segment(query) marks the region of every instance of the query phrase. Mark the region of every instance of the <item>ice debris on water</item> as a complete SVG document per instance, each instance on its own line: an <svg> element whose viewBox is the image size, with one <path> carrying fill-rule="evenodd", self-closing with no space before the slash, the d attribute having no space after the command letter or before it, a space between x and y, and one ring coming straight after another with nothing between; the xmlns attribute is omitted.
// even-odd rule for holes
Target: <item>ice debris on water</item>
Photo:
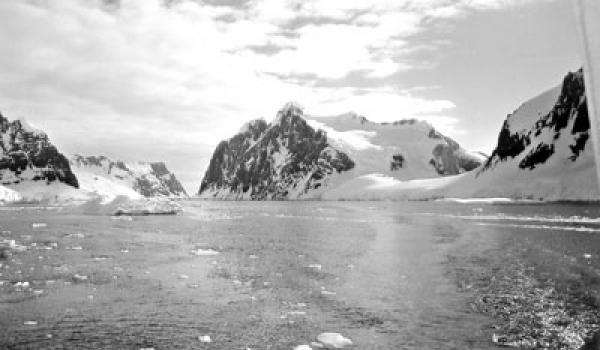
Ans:
<svg viewBox="0 0 600 350"><path fill-rule="evenodd" d="M321 294L325 296L332 295L336 295L336 292L329 291L325 290L323 290L322 289Z"/></svg>
<svg viewBox="0 0 600 350"><path fill-rule="evenodd" d="M212 341L210 336L208 335L203 335L198 337L198 340L203 343L211 343Z"/></svg>
<svg viewBox="0 0 600 350"><path fill-rule="evenodd" d="M18 291L23 291L29 288L30 287L30 283L26 281L23 282L21 281L17 282L12 286Z"/></svg>
<svg viewBox="0 0 600 350"><path fill-rule="evenodd" d="M79 281L84 281L88 279L88 276L83 275L75 274L73 277L74 280Z"/></svg>
<svg viewBox="0 0 600 350"><path fill-rule="evenodd" d="M203 249L199 248L194 250L193 251L192 249L191 254L198 256L209 256L218 255L219 253L218 251L211 249Z"/></svg>
<svg viewBox="0 0 600 350"><path fill-rule="evenodd" d="M189 277L188 275L182 274L179 276L179 279L188 279Z"/></svg>
<svg viewBox="0 0 600 350"><path fill-rule="evenodd" d="M37 321L24 321L24 323L22 324L27 325L37 325Z"/></svg>
<svg viewBox="0 0 600 350"><path fill-rule="evenodd" d="M43 228L47 227L47 224L45 223L32 223L32 228Z"/></svg>
<svg viewBox="0 0 600 350"><path fill-rule="evenodd" d="M74 238L81 239L85 237L85 235L81 233L73 233L71 234L67 234L63 237L66 238Z"/></svg>
<svg viewBox="0 0 600 350"><path fill-rule="evenodd" d="M321 271L322 267L320 264L311 264L307 266L309 268L317 270L317 271Z"/></svg>
<svg viewBox="0 0 600 350"><path fill-rule="evenodd" d="M327 347L331 347L336 349L340 349L349 346L353 345L352 341L348 338L345 337L339 333L326 332L318 335L317 340L322 344Z"/></svg>
<svg viewBox="0 0 600 350"><path fill-rule="evenodd" d="M303 344L304 345L299 345L294 348L294 350L312 350L312 349L309 345Z"/></svg>

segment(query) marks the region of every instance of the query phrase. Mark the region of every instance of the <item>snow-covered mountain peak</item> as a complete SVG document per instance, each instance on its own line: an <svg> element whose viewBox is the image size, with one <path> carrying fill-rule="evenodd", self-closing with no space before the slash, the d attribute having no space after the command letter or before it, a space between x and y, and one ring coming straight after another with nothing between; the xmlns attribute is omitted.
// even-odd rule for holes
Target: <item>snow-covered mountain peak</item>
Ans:
<svg viewBox="0 0 600 350"><path fill-rule="evenodd" d="M187 195L183 187L176 178L167 168L164 162L147 162L143 161L131 162L116 161L104 156L84 156L76 154L70 160L72 168L80 182L81 188L107 199L120 195L124 195L131 198L142 197L186 197Z"/></svg>
<svg viewBox="0 0 600 350"><path fill-rule="evenodd" d="M38 181L49 183L57 181L73 187L78 187L78 182L71 170L68 161L64 155L59 152L55 146L51 144L46 133L34 128L22 119L10 121L0 113L0 184L9 185L15 185L23 182Z"/></svg>
<svg viewBox="0 0 600 350"><path fill-rule="evenodd" d="M286 103L277 113L276 117L271 124L274 125L293 124L290 122L299 117L302 118L304 117L304 109L299 103L291 101Z"/></svg>

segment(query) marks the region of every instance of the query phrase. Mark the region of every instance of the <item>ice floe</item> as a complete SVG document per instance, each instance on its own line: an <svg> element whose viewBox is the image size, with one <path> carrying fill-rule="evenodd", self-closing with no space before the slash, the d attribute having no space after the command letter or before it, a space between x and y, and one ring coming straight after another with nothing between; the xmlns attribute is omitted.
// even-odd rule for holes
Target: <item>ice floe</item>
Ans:
<svg viewBox="0 0 600 350"><path fill-rule="evenodd" d="M344 348L344 347L353 345L352 341L348 338L345 337L339 333L326 332L318 335L317 338L318 341L325 346L330 347L337 349Z"/></svg>
<svg viewBox="0 0 600 350"><path fill-rule="evenodd" d="M212 341L211 337L208 335L203 335L198 337L198 340L203 343L211 343Z"/></svg>
<svg viewBox="0 0 600 350"><path fill-rule="evenodd" d="M294 346L294 350L312 350L312 349L309 345L303 344L304 345L299 345L295 347Z"/></svg>
<svg viewBox="0 0 600 350"><path fill-rule="evenodd" d="M192 256L193 255L200 256L212 256L217 255L220 253L218 251L211 249L204 249L198 248L191 251Z"/></svg>

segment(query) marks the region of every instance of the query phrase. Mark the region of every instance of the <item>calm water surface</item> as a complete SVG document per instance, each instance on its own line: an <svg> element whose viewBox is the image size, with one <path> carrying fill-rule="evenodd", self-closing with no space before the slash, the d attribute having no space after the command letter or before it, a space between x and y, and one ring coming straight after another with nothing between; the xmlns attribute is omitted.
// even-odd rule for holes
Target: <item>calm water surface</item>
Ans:
<svg viewBox="0 0 600 350"><path fill-rule="evenodd" d="M570 281L576 273L586 277L586 288L597 294L600 272L600 207L596 205L549 204L541 205L502 205L431 202L394 203L378 202L189 202L183 215L174 217L139 217L118 219L90 212L56 208L0 207L0 241L13 241L23 249L0 261L0 348L235 349L288 349L314 341L320 332L338 332L353 340L356 349L495 349L491 339L493 320L469 307L474 293L460 284L457 271L485 266L488 259L518 261L560 280ZM201 343L197 337L208 334L213 342ZM215 250L217 255L204 255Z"/></svg>

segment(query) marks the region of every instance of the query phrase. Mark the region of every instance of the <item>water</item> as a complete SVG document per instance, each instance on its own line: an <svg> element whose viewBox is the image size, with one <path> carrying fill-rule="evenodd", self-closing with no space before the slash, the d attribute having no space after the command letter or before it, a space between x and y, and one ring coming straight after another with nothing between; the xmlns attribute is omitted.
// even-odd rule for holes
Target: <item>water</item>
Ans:
<svg viewBox="0 0 600 350"><path fill-rule="evenodd" d="M552 282L557 290L584 292L591 298L597 298L600 284L600 206L590 205L558 204L538 205L498 205L437 202L187 202L184 216L117 218L58 208L0 208L0 240L12 240L26 249L0 261L0 348L241 349L288 349L314 341L320 332L338 332L353 340L356 349L496 349L491 337L499 330L494 315L473 308L473 303L494 274L522 268L536 279ZM213 342L203 344L197 338L208 334ZM16 282L29 282L29 288L16 287ZM218 251L218 255L201 255L210 250Z"/></svg>

